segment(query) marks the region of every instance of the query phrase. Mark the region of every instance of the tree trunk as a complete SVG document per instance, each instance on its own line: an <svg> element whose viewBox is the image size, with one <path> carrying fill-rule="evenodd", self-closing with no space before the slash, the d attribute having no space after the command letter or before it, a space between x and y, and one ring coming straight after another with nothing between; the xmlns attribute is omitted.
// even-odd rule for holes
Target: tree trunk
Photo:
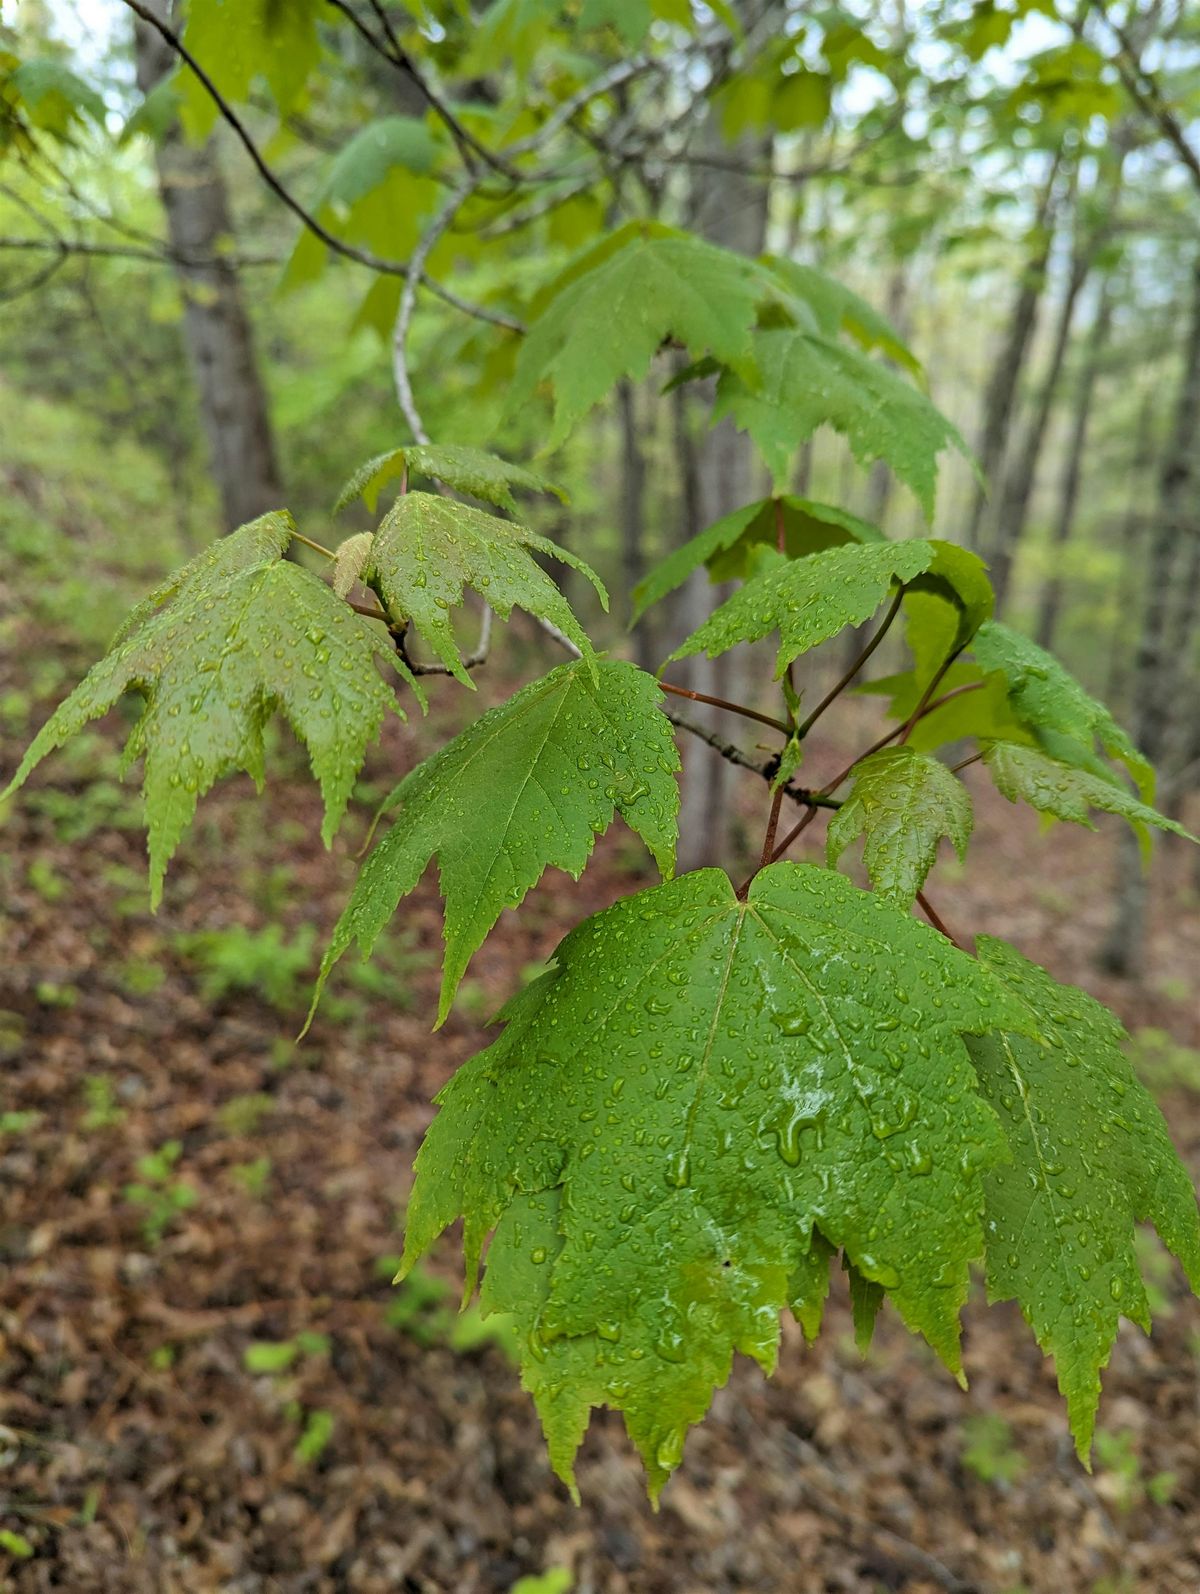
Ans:
<svg viewBox="0 0 1200 1594"><path fill-rule="evenodd" d="M236 270L222 255L232 234L230 211L213 138L199 147L189 146L177 124L168 130L155 150L159 187L184 303L184 333L226 531L281 505L283 496L267 402ZM135 25L137 82L146 94L176 65L172 50L155 30L138 21ZM170 15L170 0L154 0L164 17Z"/></svg>
<svg viewBox="0 0 1200 1594"><path fill-rule="evenodd" d="M1173 645L1178 631L1176 583L1181 558L1187 559L1196 535L1194 501L1200 482L1200 255L1193 264L1190 321L1171 435L1162 461L1157 515L1147 555L1147 583L1140 640L1134 662L1131 728L1135 739L1150 762L1157 764L1167 750L1176 694L1183 672ZM1132 847L1122 838L1116 908L1110 933L1101 955L1103 965L1112 972L1128 975L1140 973L1144 960L1146 878L1131 834Z"/></svg>
<svg viewBox="0 0 1200 1594"><path fill-rule="evenodd" d="M1022 275L999 355L994 366L986 394L982 430L976 451L984 482L976 486L966 532L967 547L979 547L987 502L987 485L997 473L1003 457L1017 386L1036 325L1037 314L1053 239L1058 182L1062 159L1061 148L1055 155L1038 201L1033 231L1034 249Z"/></svg>
<svg viewBox="0 0 1200 1594"><path fill-rule="evenodd" d="M754 451L748 439L726 419L707 433L701 448L694 446L688 412L693 406L684 387L676 413L683 538L690 537L754 497ZM680 829L680 868L694 868L716 863L728 864L731 827L730 764L695 739L686 749ZM713 168L694 178L690 224L711 241L753 257L763 251L767 222L768 186L760 180L723 168ZM743 660L735 653L712 661L701 658L690 660L686 684L693 689L737 700ZM701 570L684 587L681 608L689 629L699 624L719 597ZM698 705L691 717L716 729L715 713ZM755 158L762 153L751 142L745 153ZM728 715L721 729L729 733Z"/></svg>
<svg viewBox="0 0 1200 1594"><path fill-rule="evenodd" d="M991 555L991 574L997 615L1006 605L1014 563L1026 522L1041 453L1068 346L1076 302L1090 269L1090 252L1079 251L1073 260L1063 295L1048 364L1040 385L1033 411L1029 417L1014 456L1005 475L997 509Z"/></svg>
<svg viewBox="0 0 1200 1594"><path fill-rule="evenodd" d="M627 615L632 616L633 592L644 572L646 464L637 411L637 392L632 383L624 379L617 386L617 402L621 444L620 524L622 573ZM653 670L656 660L654 615L650 615L634 631L635 660L642 669Z"/></svg>
<svg viewBox="0 0 1200 1594"><path fill-rule="evenodd" d="M1101 285L1096 311L1089 333L1075 393L1075 404L1070 436L1060 478L1056 513L1050 541L1050 572L1043 588L1034 637L1043 648L1051 649L1062 602L1062 556L1072 532L1078 500L1095 391L1112 323L1111 277L1106 277Z"/></svg>

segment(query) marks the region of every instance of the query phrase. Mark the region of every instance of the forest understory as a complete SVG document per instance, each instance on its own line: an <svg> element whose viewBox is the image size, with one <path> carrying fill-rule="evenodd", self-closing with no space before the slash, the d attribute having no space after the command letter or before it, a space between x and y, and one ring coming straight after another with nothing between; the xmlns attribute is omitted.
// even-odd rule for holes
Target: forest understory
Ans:
<svg viewBox="0 0 1200 1594"><path fill-rule="evenodd" d="M838 1279L823 1336L809 1348L789 1319L773 1380L740 1358L654 1515L618 1418L599 1413L579 1457L580 1510L550 1473L535 1415L497 1329L472 1312L456 1327L459 1261L451 1244L402 1288L390 1284L412 1164L436 1091L482 1039L484 1021L575 920L627 888L636 852L616 825L579 886L554 872L479 953L445 1030L429 1036L438 980L439 900L428 876L365 975L343 964L306 1039L296 1042L314 966L346 894L371 805L365 800L329 855L319 847L318 799L291 751L260 808L242 777L208 796L156 917L147 910L136 792L114 784L116 736L109 725L5 816L9 926L0 975L0 1052L13 1089L0 1133L0 1522L0 1585L22 1594L65 1589L100 1594L378 1594L398 1590L502 1594L522 1577L567 1567L580 1594L816 1594L976 1590L980 1594L1191 1594L1200 1584L1200 1311L1153 1240L1144 1254L1156 1299L1154 1339L1125 1326L1108 1370L1094 1474L1076 1463L1052 1373L1014 1307L986 1308L979 1286L966 1312L966 1394L888 1311L865 1360L854 1348L846 1289ZM1105 931L1115 839L1060 825L1048 835L976 780L978 845L965 872L943 862L930 886L940 914L963 937L987 928L1109 1002L1125 1022L1192 1175L1200 1171L1200 907L1184 848L1159 847L1145 983L1098 976L1092 959ZM381 794L414 759L414 729L395 726L367 762L368 797ZM750 836L758 831L767 793L748 776L738 792ZM869 734L873 711L860 704L846 723ZM14 690L22 646L4 664Z"/></svg>

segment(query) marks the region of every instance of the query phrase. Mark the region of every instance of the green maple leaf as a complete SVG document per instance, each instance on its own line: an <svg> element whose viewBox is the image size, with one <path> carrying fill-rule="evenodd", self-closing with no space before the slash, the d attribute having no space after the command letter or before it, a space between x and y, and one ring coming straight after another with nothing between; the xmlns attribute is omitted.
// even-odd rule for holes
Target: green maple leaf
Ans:
<svg viewBox="0 0 1200 1594"><path fill-rule="evenodd" d="M885 1287L904 1319L958 1370L958 1315L968 1289L968 1264L983 1251L981 1170L1008 1154L994 1114L978 1096L961 1033L1030 1025L1027 1012L983 968L926 926L826 869L781 862L760 872L741 902L724 872L703 870L626 899L578 927L559 946L554 967L507 1005L502 1036L461 1069L439 1097L441 1109L419 1154L403 1259L408 1270L446 1226L462 1215L469 1282L493 1227L484 1303L512 1311L528 1345L522 1372L538 1403L555 1467L566 1480L592 1404L621 1408L656 1493L679 1459L686 1427L700 1418L739 1349L770 1369L777 1350L780 1310L793 1303L812 1326L825 1291L813 1231L844 1251L863 1277Z"/></svg>
<svg viewBox="0 0 1200 1594"><path fill-rule="evenodd" d="M593 585L606 609L608 598L602 582L584 561L516 522L506 521L470 506L427 493L411 491L397 499L376 531L364 578L378 592L394 623L411 622L444 665L464 684L474 689L454 636L448 610L462 602L464 587L472 586L503 619L517 606L553 625L572 641L586 659L594 660L591 644L558 587L531 556L536 551L578 569Z"/></svg>
<svg viewBox="0 0 1200 1594"><path fill-rule="evenodd" d="M673 871L677 827L679 759L654 678L625 662L600 660L593 676L582 660L559 667L486 714L410 774L387 800L384 811L396 811L396 821L369 855L323 960L317 996L332 965L353 940L367 954L403 896L414 888L434 854L438 859L445 912L446 952L438 1024L446 1018L465 968L504 908L516 906L550 865L578 877L588 862L595 836L604 832L616 811L643 838L665 876Z"/></svg>
<svg viewBox="0 0 1200 1594"><path fill-rule="evenodd" d="M802 301L809 313L812 328L831 338L844 332L863 348L879 350L917 376L921 373L920 363L900 338L892 324L860 296L812 265L768 255L764 261L792 294Z"/></svg>
<svg viewBox="0 0 1200 1594"><path fill-rule="evenodd" d="M922 576L953 590L961 569L973 568L961 559L982 563L964 551L936 541L917 539L901 542L849 543L771 568L747 582L676 649L667 662L703 651L714 658L739 642L757 641L778 628L781 638L776 660L776 676L783 677L789 663L802 653L837 634L847 625L860 624L871 616L888 595L895 581L905 585ZM961 606L964 618L972 613L978 596L973 583Z"/></svg>
<svg viewBox="0 0 1200 1594"><path fill-rule="evenodd" d="M928 518L933 514L939 451L950 445L967 452L959 433L922 392L888 366L826 336L796 328L774 328L754 333L752 349L758 378L752 386L740 370L726 370L719 379L714 419L729 416L756 441L777 484L787 481L796 449L826 423L843 434L860 463L883 460L914 493Z"/></svg>
<svg viewBox="0 0 1200 1594"><path fill-rule="evenodd" d="M514 412L527 402L540 382L550 382L554 391L554 419L546 449L557 448L571 429L623 377L641 381L662 344L672 339L697 357L710 354L753 379L751 332L759 303L771 293L771 282L754 262L660 223L637 221L626 224L573 262L550 288L536 310L517 358L511 404Z"/></svg>
<svg viewBox="0 0 1200 1594"><path fill-rule="evenodd" d="M165 868L203 793L222 775L240 768L263 782L263 731L273 711L280 710L306 746L325 801L324 839L328 845L345 809L367 746L389 710L403 714L373 661L384 660L415 684L378 631L341 601L314 574L281 559L294 529L287 513L273 513L243 527L191 562L134 609L105 658L98 662L38 733L5 794L15 791L42 758L112 706L130 687L142 693L146 704L125 745L125 764L145 754L143 795L148 834L152 903L158 905Z"/></svg>
<svg viewBox="0 0 1200 1594"><path fill-rule="evenodd" d="M1089 816L1090 809L1123 817L1144 837L1146 825L1192 840L1198 840L1186 828L1156 811L1112 779L1056 760L1035 747L997 741L987 745L982 756L999 791L1011 802L1023 801L1041 814L1095 829Z"/></svg>
<svg viewBox="0 0 1200 1594"><path fill-rule="evenodd" d="M998 672L1005 681L1013 714L1035 733L1053 756L1101 774L1105 767L1095 755L1096 742L1109 757L1124 764L1144 800L1153 797L1154 775L1151 766L1104 705L1092 697L1052 655L999 621L990 620L980 627L972 642L972 652L983 672Z"/></svg>
<svg viewBox="0 0 1200 1594"><path fill-rule="evenodd" d="M360 496L373 514L384 485L405 475L426 477L441 481L447 486L515 514L517 508L512 489L551 494L566 502L566 494L541 474L509 462L487 452L462 445L426 445L406 444L373 457L357 469L344 485L334 505L335 515Z"/></svg>
<svg viewBox="0 0 1200 1594"><path fill-rule="evenodd" d="M713 582L749 576L762 550L776 548L780 519L783 523L785 555L796 558L849 542L882 542L882 533L868 522L837 508L790 495L756 501L724 516L660 561L634 589L634 620L682 584L695 569L706 567Z"/></svg>
<svg viewBox="0 0 1200 1594"><path fill-rule="evenodd" d="M843 1263L848 1279L856 1347L865 1356L872 1343L876 1321L887 1293L880 1284L863 1276L851 1261L844 1258Z"/></svg>
<svg viewBox="0 0 1200 1594"><path fill-rule="evenodd" d="M901 907L910 908L935 862L941 836L950 838L960 859L964 859L973 824L972 805L966 788L939 759L905 746L880 750L856 765L851 793L829 823L826 856L831 867L859 834L865 835L864 863L875 890Z"/></svg>
<svg viewBox="0 0 1200 1594"><path fill-rule="evenodd" d="M1107 1362L1122 1314L1149 1330L1149 1308L1133 1245L1135 1220L1149 1220L1182 1263L1193 1288L1200 1288L1200 1227L1192 1185L1170 1142L1160 1111L1137 1079L1120 1046L1125 1036L1113 1015L1082 991L1060 984L1004 943L984 936L978 942L978 957L1027 1009L1041 1038L999 1034L968 1041L981 1089L1000 1116L1012 1150L1012 1162L985 1172L988 1292L991 1300L1016 1299L1044 1351L1053 1355L1079 1455L1087 1460L1100 1392L1100 1370Z"/></svg>

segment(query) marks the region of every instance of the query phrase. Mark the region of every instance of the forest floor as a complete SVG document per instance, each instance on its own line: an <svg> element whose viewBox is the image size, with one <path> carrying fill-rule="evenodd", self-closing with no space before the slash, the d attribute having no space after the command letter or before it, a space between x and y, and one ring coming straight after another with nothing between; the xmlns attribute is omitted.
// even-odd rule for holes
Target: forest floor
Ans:
<svg viewBox="0 0 1200 1594"><path fill-rule="evenodd" d="M888 1312L865 1360L853 1348L847 1299L837 1290L821 1340L809 1348L789 1321L775 1378L740 1360L654 1514L618 1417L597 1413L579 1459L580 1509L549 1472L535 1415L495 1325L454 1314L460 1261L448 1240L412 1283L390 1286L412 1161L440 1084L481 1042L484 1020L575 919L629 888L638 850L616 825L578 886L555 873L492 933L445 1028L433 1038L440 904L430 876L401 910L398 930L369 966L345 959L308 1037L295 1042L316 960L348 887L369 801L325 854L314 791L291 754L260 805L240 778L210 795L170 874L163 911L147 912L136 793L114 781L117 724L58 756L1 819L5 913L0 960L0 1588L92 1594L322 1594L326 1591L503 1594L521 1577L565 1567L578 1594L706 1594L977 1590L981 1594L1193 1594L1200 1585L1200 1311L1152 1239L1143 1252L1159 1313L1151 1340L1126 1325L1107 1376L1095 1473L1075 1462L1052 1371L1012 1306L987 1309L979 1288L966 1311L966 1394ZM963 934L985 927L1112 1003L1134 1032L1181 1151L1200 1173L1200 1023L1200 906L1184 846L1160 849L1148 979L1139 985L1099 977L1092 959L1105 929L1114 837L1060 826L1047 837L969 771L979 825L966 871L942 864L931 890L942 916ZM4 770L62 681L33 689L20 626L7 630L0 701ZM413 762L416 733L397 725L370 759L375 796ZM757 823L766 793L746 776L744 804Z"/></svg>

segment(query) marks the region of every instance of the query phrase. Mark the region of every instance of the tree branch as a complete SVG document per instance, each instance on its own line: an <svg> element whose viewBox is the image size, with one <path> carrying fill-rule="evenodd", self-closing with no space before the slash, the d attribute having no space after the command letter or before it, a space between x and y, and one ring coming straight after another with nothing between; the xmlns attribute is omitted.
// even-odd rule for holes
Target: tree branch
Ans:
<svg viewBox="0 0 1200 1594"><path fill-rule="evenodd" d="M126 6L149 26L155 29L198 79L241 144L264 182L276 196L301 222L304 227L334 252L382 275L408 277L410 264L388 260L368 250L346 242L330 231L297 200L268 165L240 118L200 63L171 27L139 0L122 0ZM433 280L425 278L425 286L453 307L478 318L515 331L522 331L520 324L503 315L473 305L444 289Z"/></svg>

